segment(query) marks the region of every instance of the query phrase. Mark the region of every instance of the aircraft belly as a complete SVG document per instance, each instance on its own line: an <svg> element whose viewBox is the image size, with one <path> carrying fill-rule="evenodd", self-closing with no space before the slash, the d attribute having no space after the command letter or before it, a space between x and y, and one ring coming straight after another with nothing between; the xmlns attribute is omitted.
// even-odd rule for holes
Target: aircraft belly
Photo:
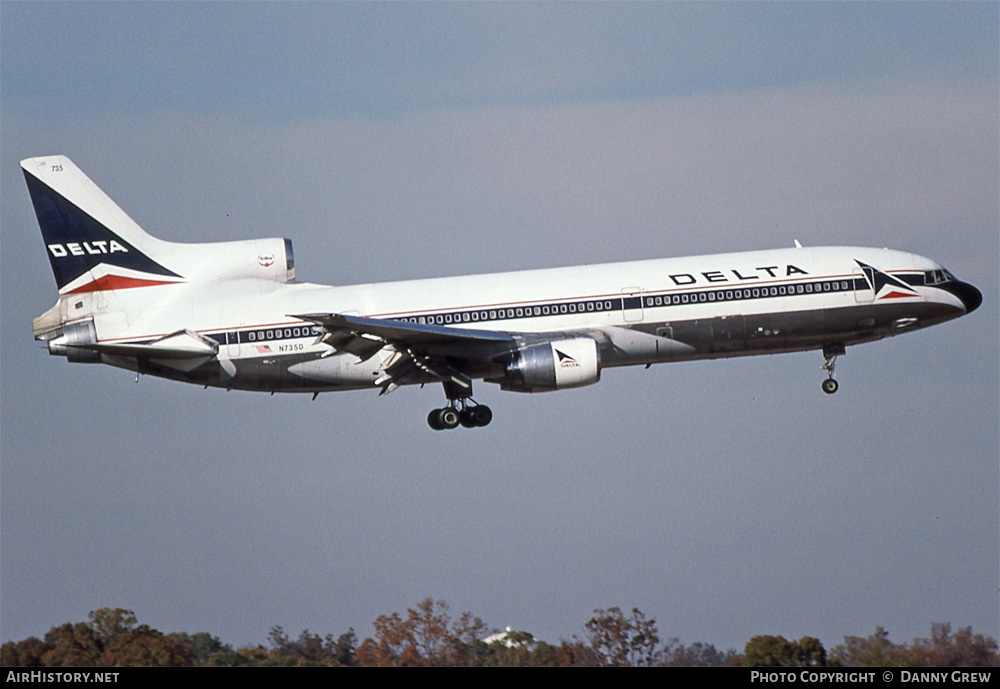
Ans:
<svg viewBox="0 0 1000 689"><path fill-rule="evenodd" d="M306 391L339 389L371 386L370 379L365 386L345 378L339 383L333 379L323 380L308 380L289 371L306 358L302 354L270 357L218 358L180 362L151 359L146 360L120 357L106 357L107 363L144 374L206 386L251 391ZM307 355L310 359L316 355Z"/></svg>
<svg viewBox="0 0 1000 689"><path fill-rule="evenodd" d="M358 386L371 387L379 372L381 360L378 356L364 361L352 354L341 354L322 358L314 358L287 366L288 373L301 383L322 384L338 386Z"/></svg>
<svg viewBox="0 0 1000 689"><path fill-rule="evenodd" d="M676 320L627 328L605 329L611 344L602 348L602 366L612 366L807 350L838 344L854 344L876 340L899 333L904 328L910 330L935 324L959 316L955 309L937 303L912 301L907 303L889 303L879 302L836 308L750 314L736 314L719 317Z"/></svg>
<svg viewBox="0 0 1000 689"><path fill-rule="evenodd" d="M633 328L613 327L601 329L605 339L601 343L602 347L601 358L603 366L612 366L659 362L673 358L682 358L695 352L695 348L690 344L679 341L660 331L648 332L648 326L638 326Z"/></svg>

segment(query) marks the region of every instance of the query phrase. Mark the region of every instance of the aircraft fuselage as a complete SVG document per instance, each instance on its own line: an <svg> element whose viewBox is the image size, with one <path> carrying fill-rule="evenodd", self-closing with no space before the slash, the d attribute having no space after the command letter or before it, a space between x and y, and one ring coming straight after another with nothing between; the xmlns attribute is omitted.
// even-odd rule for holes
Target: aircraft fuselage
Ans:
<svg viewBox="0 0 1000 689"><path fill-rule="evenodd" d="M22 161L60 295L57 305L35 320L35 337L48 343L50 352L79 362L104 363L156 376L221 388L275 392L317 392L377 388L386 393L402 385L442 382L451 404L428 417L434 428L488 424L489 409L471 406L472 380L484 380L513 391L540 392L596 383L603 368L817 349L824 351L829 377L822 389L834 393L833 361L846 347L934 325L976 310L983 298L976 288L958 280L935 261L911 253L859 247L795 248L347 286L326 286L297 282L290 240L274 239L199 245L164 242L146 234L65 157L54 157Z"/></svg>

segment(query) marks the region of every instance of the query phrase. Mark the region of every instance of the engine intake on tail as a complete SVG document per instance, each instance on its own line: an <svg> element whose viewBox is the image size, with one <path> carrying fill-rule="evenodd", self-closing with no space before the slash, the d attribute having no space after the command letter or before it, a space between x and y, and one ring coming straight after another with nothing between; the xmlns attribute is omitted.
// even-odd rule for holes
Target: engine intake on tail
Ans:
<svg viewBox="0 0 1000 689"><path fill-rule="evenodd" d="M265 239L194 245L203 255L211 258L205 265L204 271L211 280L259 279L281 283L293 282L295 275L294 258L291 240L282 238ZM184 277L192 279L196 273L191 272Z"/></svg>

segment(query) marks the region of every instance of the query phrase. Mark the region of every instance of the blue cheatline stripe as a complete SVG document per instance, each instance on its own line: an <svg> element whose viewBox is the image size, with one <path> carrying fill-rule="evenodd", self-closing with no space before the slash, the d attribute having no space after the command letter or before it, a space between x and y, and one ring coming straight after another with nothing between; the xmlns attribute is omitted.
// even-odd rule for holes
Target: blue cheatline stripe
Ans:
<svg viewBox="0 0 1000 689"><path fill-rule="evenodd" d="M757 300L768 298L783 299L857 290L871 290L863 278L839 278L755 287L703 288L680 293L676 291L661 291L644 293L640 296L600 298L542 303L519 307L511 306L469 309L445 313L439 312L414 313L401 317L371 316L383 320L442 325L515 321L528 318L572 316L623 311L629 309L656 309L680 307L695 304ZM311 326L284 326L253 327L227 331L237 335L239 344L266 344L270 342L319 335L318 329ZM227 332L207 335L221 344L227 344Z"/></svg>

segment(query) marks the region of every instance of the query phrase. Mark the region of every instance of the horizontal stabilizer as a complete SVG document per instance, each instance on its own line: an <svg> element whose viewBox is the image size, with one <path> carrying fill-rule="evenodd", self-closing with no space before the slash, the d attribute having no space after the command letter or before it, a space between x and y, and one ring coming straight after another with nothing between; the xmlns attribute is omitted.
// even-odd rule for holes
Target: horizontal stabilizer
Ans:
<svg viewBox="0 0 1000 689"><path fill-rule="evenodd" d="M72 345L80 348L114 356L122 356L146 359L181 359L210 358L216 356L218 351L217 343L194 332L184 329L146 344L125 344L97 343Z"/></svg>

